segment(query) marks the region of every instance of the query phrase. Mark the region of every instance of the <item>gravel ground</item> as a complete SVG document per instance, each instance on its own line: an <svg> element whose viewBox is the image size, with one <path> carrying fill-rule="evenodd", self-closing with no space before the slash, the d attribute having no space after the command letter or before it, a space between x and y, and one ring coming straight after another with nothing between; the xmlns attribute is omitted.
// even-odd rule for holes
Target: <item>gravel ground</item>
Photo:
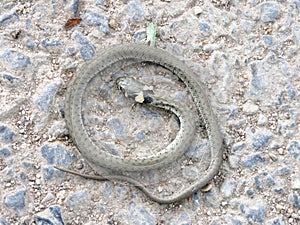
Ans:
<svg viewBox="0 0 300 225"><path fill-rule="evenodd" d="M300 72L300 0L265 1L261 0L238 1L216 0L207 1L191 0L186 1L172 0L129 1L125 0L80 0L24 1L0 0L0 188L0 224L87 224L179 224L183 225L194 224L266 224L271 225L300 224L300 122L300 105L299 100ZM64 93L76 71L100 50L114 44L140 42L146 38L146 29L148 21L157 25L156 47L164 49L182 60L195 71L198 77L207 87L207 92L213 109L217 116L224 139L224 162L219 173L206 190L199 191L189 198L175 204L161 205L152 201L135 187L117 182L97 182L66 174L54 169L53 165L63 166L87 173L93 173L68 136L64 118ZM122 115L98 114L86 110L86 115L100 120L86 124L92 128L93 123L103 124L102 139L95 136L95 141L106 141L109 150L115 155L121 144L148 149L152 146L163 147L171 140L178 129L176 118L168 113L139 106L132 107L132 102L120 97L120 105L133 115L133 121L129 123ZM204 136L203 143L193 141L186 158L200 159L195 164L209 161ZM175 98L189 100L187 93L182 84L158 73L162 77L152 80L171 84ZM113 87L105 84L98 89L98 96L114 99ZM151 66L138 72L129 70L133 74L145 75L144 79L157 75ZM201 177L201 171L191 169L186 171L188 179ZM79 17L83 20L74 26L65 27L67 19ZM104 108L119 110L99 98L98 102ZM182 178L173 173L171 178L181 187ZM154 189L159 191L164 188L160 183L153 183ZM174 163L175 173L182 169L182 165ZM93 104L93 99L87 94L86 98Z"/></svg>

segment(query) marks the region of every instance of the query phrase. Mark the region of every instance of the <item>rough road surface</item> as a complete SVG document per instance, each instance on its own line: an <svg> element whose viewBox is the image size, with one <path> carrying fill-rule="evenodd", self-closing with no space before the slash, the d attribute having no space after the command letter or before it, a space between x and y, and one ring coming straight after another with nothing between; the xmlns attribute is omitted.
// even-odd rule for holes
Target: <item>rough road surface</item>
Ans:
<svg viewBox="0 0 300 225"><path fill-rule="evenodd" d="M138 224L202 224L235 224L258 224L279 225L300 223L300 72L300 0L259 1L214 0L206 1L152 0L148 1L106 0L55 0L51 1L41 0L24 1L0 0L0 224L6 225L23 224ZM140 42L146 39L146 28L149 21L157 25L156 47L164 49L182 60L198 75L197 79L205 84L210 102L217 117L224 140L224 162L219 173L207 188L178 203L162 205L152 201L138 189L125 183L110 181L98 182L63 173L53 168L54 165L68 167L84 173L94 174L92 170L68 137L64 116L64 94L76 71L102 49L115 44ZM116 75L119 71L108 71L106 78L99 77L90 85L84 98L83 118L87 129L94 141L104 143L112 154L121 154L125 156L144 154L140 149L152 151L163 148L174 139L178 128L176 117L163 111L136 105L120 95L107 77ZM201 166L205 168L210 159L205 136L200 129L182 161L176 162L164 171L154 171L148 174L133 174L146 180L157 193L172 193L185 185L184 179L196 179L201 176ZM141 65L141 67L129 67L125 72L133 75L161 90L162 94L166 94L185 102L192 103L186 88L166 71L157 69L152 65ZM65 25L69 19L78 17L82 20L72 20L73 24ZM195 117L195 122L201 124L201 118Z"/></svg>

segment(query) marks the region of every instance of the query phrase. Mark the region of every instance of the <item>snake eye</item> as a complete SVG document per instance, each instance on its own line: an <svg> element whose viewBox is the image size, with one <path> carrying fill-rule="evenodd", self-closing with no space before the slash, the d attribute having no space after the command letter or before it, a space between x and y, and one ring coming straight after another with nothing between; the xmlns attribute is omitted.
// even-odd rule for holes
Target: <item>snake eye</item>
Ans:
<svg viewBox="0 0 300 225"><path fill-rule="evenodd" d="M124 82L124 78L120 77L122 78L118 78L116 81L117 88L122 91L124 90L124 86L123 88Z"/></svg>

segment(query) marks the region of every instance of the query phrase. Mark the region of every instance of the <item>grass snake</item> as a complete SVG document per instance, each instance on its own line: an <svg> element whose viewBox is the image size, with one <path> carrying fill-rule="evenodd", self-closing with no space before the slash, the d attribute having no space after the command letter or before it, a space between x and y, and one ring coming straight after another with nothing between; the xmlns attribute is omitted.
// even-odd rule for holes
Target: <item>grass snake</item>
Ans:
<svg viewBox="0 0 300 225"><path fill-rule="evenodd" d="M100 74L107 68L120 61L129 60L140 62L150 62L161 66L169 70L183 82L191 93L193 100L199 114L204 122L209 141L209 146L211 150L211 161L207 170L203 173L201 178L192 182L188 187L173 194L172 196L162 197L157 196L141 184L138 180L122 175L108 175L104 176L82 174L71 170L55 166L54 168L90 179L101 180L119 180L129 182L141 190L154 201L161 203L171 203L182 200L192 194L200 188L205 186L218 172L222 162L222 137L216 119L205 94L205 89L203 84L196 81L194 72L181 61L167 52L163 50L145 45L137 44L125 44L110 47L104 50L81 68L73 79L66 93L65 108L66 122L71 136L80 152L83 156L91 165L95 164L116 171L140 171L163 167L175 160L185 152L191 141L192 136L195 131L195 123L190 112L183 104L169 101L155 96L150 93L146 93L144 89L140 89L135 93L135 88L141 88L143 85L127 78L117 79L117 86L127 95L133 98L142 97L142 101L136 98L136 101L144 102L170 111L176 115L180 121L180 129L174 140L164 149L155 154L148 157L136 158L123 158L119 156L112 155L102 150L103 146L96 145L90 138L84 127L82 119L82 99L87 86L91 79ZM142 96L137 95L142 91Z"/></svg>

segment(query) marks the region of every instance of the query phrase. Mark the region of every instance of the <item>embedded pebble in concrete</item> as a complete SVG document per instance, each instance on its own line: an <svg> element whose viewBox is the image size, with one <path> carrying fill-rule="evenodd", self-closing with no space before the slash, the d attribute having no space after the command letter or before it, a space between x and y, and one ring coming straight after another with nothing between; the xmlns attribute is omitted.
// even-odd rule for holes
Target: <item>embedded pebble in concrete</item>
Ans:
<svg viewBox="0 0 300 225"><path fill-rule="evenodd" d="M17 69L21 68L26 67L31 63L30 61L30 57L29 57L21 52L20 52L13 50L5 50L3 54L0 55L0 61L6 62L9 65L11 69Z"/></svg>
<svg viewBox="0 0 300 225"><path fill-rule="evenodd" d="M56 205L52 206L51 206L43 211L37 214L36 220L37 224L48 224L63 225L65 224L62 217L61 212L61 210L59 206L54 206Z"/></svg>
<svg viewBox="0 0 300 225"><path fill-rule="evenodd" d="M4 143L8 143L12 142L14 137L15 137L15 133L8 127L4 125L0 125L0 133L1 141Z"/></svg>
<svg viewBox="0 0 300 225"><path fill-rule="evenodd" d="M26 190L20 190L13 193L8 193L8 194L4 196L3 201L4 205L9 208L13 210L13 211L19 215L23 214L22 213L25 209L25 200Z"/></svg>
<svg viewBox="0 0 300 225"><path fill-rule="evenodd" d="M299 175L300 159L299 123L300 109L299 99L300 81L299 77L300 53L300 4L298 0L274 1L143 1L139 0L119 1L106 0L88 1L83 0L61 1L21 1L1 0L0 5L0 132L0 224L6 225L35 223L40 224L232 224L266 224L271 225L300 224L300 179ZM156 47L164 49L184 61L195 73L195 80L204 82L209 102L217 117L224 140L224 162L218 175L211 181L209 186L178 203L163 206L152 201L138 189L123 182L86 180L54 169L54 165L66 167L85 173L95 174L76 148L65 126L64 94L67 88L80 67L96 56L97 52L114 44L128 43L139 43L146 39L146 28L149 21L157 25ZM166 145L176 136L179 123L170 114L140 105L133 105L133 101L127 100L115 89L114 78L124 75L124 70L101 74L105 83L94 83L95 91L86 97L85 107L98 113L94 118L84 113L83 120L94 121L93 136L105 139L103 144L113 155L132 154L144 148L151 152L153 146ZM195 179L202 176L202 169L210 163L210 151L205 134L199 127L197 136L182 159L171 165L168 172L161 174L169 179L160 182L158 173L154 171L136 176L142 179L146 175L153 183L148 187L159 195L175 192L190 181L182 182L183 178ZM189 105L186 88L174 79L169 79L170 74L162 74L152 68L147 69L142 64L140 69L127 69L126 74L147 81L155 88L168 84L172 88L164 90L167 95ZM65 28L66 20L78 16L83 20L73 27ZM112 112L120 108L118 116ZM128 147L126 140L129 136L131 141ZM111 103L106 103L103 99L109 99ZM167 183L174 182L173 186Z"/></svg>

